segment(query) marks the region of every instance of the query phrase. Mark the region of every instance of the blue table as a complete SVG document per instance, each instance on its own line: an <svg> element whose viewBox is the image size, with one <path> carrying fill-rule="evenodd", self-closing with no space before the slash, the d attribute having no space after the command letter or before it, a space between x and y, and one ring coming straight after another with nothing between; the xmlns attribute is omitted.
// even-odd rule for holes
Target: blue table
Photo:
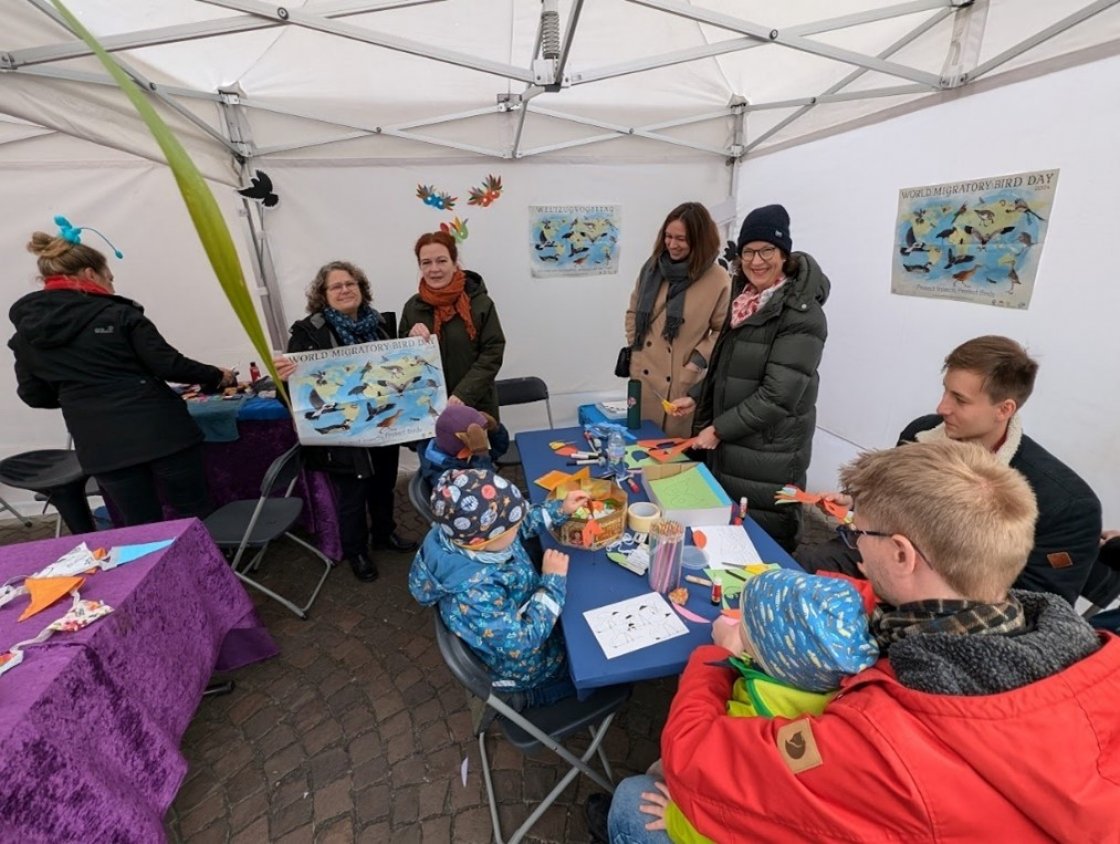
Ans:
<svg viewBox="0 0 1120 844"><path fill-rule="evenodd" d="M583 616L585 611L652 591L646 577L636 575L608 559L604 551L595 552L562 546L548 533L541 536L544 548L559 548L570 555L566 600L561 620L573 682L580 692L603 686L680 674L695 647L712 642L710 625L685 621L689 634L608 661ZM552 470L572 471L565 458L557 456L549 447L549 442L556 440L582 443L582 427L518 433L517 439L531 500L538 504L548 496L547 491L532 482ZM756 548L765 561L800 570L798 564L749 517L745 528ZM708 588L682 582L690 591L688 609L711 620L720 610L710 604ZM664 437L663 432L649 421L643 421L642 428L635 432L640 440ZM631 502L649 500L643 491L637 494L627 491Z"/></svg>

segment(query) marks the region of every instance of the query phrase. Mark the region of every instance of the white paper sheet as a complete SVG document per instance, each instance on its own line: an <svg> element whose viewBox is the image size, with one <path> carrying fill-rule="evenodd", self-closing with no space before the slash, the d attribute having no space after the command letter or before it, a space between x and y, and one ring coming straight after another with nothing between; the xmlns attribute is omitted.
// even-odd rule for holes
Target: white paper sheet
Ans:
<svg viewBox="0 0 1120 844"><path fill-rule="evenodd" d="M609 605L585 611L583 615L607 658L611 659L688 633L686 626L672 610L663 596L654 591Z"/></svg>
<svg viewBox="0 0 1120 844"><path fill-rule="evenodd" d="M766 562L760 556L749 536L743 527L735 525L725 525L721 526L704 526L693 531L694 537L697 531L701 532L707 540L703 550L708 556L710 569L722 569Z"/></svg>

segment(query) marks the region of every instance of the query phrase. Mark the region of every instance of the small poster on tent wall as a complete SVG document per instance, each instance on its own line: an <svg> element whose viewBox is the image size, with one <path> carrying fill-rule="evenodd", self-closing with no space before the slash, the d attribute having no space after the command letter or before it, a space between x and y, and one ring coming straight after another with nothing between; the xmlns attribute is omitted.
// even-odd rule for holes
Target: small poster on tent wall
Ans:
<svg viewBox="0 0 1120 844"><path fill-rule="evenodd" d="M417 338L406 338L286 355L298 365L289 381L296 431L301 445L381 446L403 443L434 436L435 420L448 402L438 344Z"/></svg>
<svg viewBox="0 0 1120 844"><path fill-rule="evenodd" d="M900 191L892 268L892 292L901 295L948 299L1023 310L1029 306L1060 171L1055 169L904 189Z"/></svg>
<svg viewBox="0 0 1120 844"><path fill-rule="evenodd" d="M617 273L620 225L620 207L615 205L554 206L530 206L530 254L531 272L534 277L592 275Z"/></svg>

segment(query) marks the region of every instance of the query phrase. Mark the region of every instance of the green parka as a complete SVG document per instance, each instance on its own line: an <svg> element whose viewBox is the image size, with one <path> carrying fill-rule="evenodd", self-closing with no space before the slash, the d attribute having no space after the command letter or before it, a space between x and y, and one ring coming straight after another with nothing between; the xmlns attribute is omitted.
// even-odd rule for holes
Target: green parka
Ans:
<svg viewBox="0 0 1120 844"><path fill-rule="evenodd" d="M483 278L470 270L464 271L466 277L465 290L470 300L472 319L476 329L476 337L470 340L463 320L457 317L442 325L439 344L448 396L456 396L465 404L499 419L499 409L495 382L504 358L505 339L495 305L488 295ZM401 315L399 337L407 337L412 327L420 322L432 330L434 323L434 309L416 294L405 303Z"/></svg>
<svg viewBox="0 0 1120 844"><path fill-rule="evenodd" d="M714 349L708 376L704 382L694 422L696 432L713 424L721 444L706 456L710 470L735 502L742 496L748 497L751 516L784 547L790 549L796 544L801 515L799 505L775 506L774 495L785 483L804 485L815 427L815 405L819 386L818 368L827 335L827 321L822 307L830 291L830 282L814 259L806 253L794 252L791 257L798 262L798 272L777 289L767 303L737 328L730 328L730 312ZM744 291L745 280L737 273L731 292L732 300Z"/></svg>

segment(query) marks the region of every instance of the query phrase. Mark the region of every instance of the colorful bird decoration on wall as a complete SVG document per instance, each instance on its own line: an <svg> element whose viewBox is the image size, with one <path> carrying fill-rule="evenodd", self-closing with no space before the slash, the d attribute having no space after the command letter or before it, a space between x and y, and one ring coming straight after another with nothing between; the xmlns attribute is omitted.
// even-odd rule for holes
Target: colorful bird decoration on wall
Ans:
<svg viewBox="0 0 1120 844"><path fill-rule="evenodd" d="M500 197L502 190L502 181L500 176L488 175L480 188L473 187L469 189L469 195L468 204L487 207Z"/></svg>
<svg viewBox="0 0 1120 844"><path fill-rule="evenodd" d="M467 227L467 220L461 220L456 216L450 223L442 222L440 226L441 231L449 234L454 238L457 243L463 242L469 235Z"/></svg>
<svg viewBox="0 0 1120 844"><path fill-rule="evenodd" d="M417 197L427 205L440 210L452 210L458 198L450 196L448 193L441 193L436 191L432 186L421 184L417 186Z"/></svg>

